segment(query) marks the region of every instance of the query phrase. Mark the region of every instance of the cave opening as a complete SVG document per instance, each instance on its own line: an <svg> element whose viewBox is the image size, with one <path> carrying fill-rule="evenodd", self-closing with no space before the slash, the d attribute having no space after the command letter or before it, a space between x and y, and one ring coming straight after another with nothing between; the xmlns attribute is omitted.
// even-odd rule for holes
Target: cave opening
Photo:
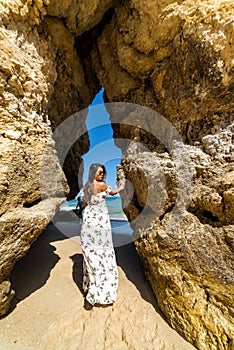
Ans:
<svg viewBox="0 0 234 350"><path fill-rule="evenodd" d="M88 152L83 155L82 154L83 164L81 168L82 172L82 184L84 185L88 179L90 165L94 163L100 163L104 165L106 169L106 183L114 189L116 188L117 170L117 165L121 163L122 152L120 148L115 145L113 136L114 132L110 120L108 112L106 111L104 99L105 90L103 86L96 95L89 106L86 123L90 145ZM119 221L128 221L122 209L121 200L119 195L112 198L107 196L107 203L111 221L112 220Z"/></svg>
<svg viewBox="0 0 234 350"><path fill-rule="evenodd" d="M88 152L83 155L82 157L84 164L83 185L88 179L88 173L90 165L97 162L103 164L107 170L106 179L107 184L114 188L116 187L116 167L121 161L122 153L120 148L115 145L113 135L113 131L109 117L109 115L106 110L103 97L104 93L104 88L102 87L93 100L90 104L86 121L90 145Z"/></svg>
<svg viewBox="0 0 234 350"><path fill-rule="evenodd" d="M88 115L87 113L86 123L90 145L89 151L82 156L83 161L83 165L81 168L83 173L82 180L83 185L87 183L90 165L94 163L100 163L104 165L106 169L106 183L114 189L117 189L117 165L121 163L122 152L120 148L116 146L114 139L114 131L111 123L109 114L106 109L105 104L105 90L103 86L96 95L89 106ZM114 246L120 246L132 241L131 234L132 236L132 230L127 218L123 210L121 196L118 194L113 197L109 196L106 197L106 202L110 218L112 230Z"/></svg>
<svg viewBox="0 0 234 350"><path fill-rule="evenodd" d="M69 177L69 162L71 162L74 149L76 149L76 144L74 144L66 159L66 163L65 172L69 186L72 191L68 194L67 201L61 204L59 210L53 219L60 228L60 222L77 220L73 212L77 204L77 199L83 186L84 186L88 179L90 165L94 163L100 163L104 165L106 169L106 184L113 189L117 189L117 167L121 162L122 152L120 148L116 146L114 136L114 131L111 123L109 114L106 109L105 102L105 90L103 86L95 96L87 109L86 122L86 126L87 130L86 135L89 141L89 147L86 153L81 155L81 162L77 164L77 169L72 168L70 163L70 170L73 174L73 178ZM132 241L132 231L128 219L123 210L122 200L119 194L112 196L107 196L106 201L110 218L114 243L115 246L123 245ZM74 188L77 188L77 192L74 195Z"/></svg>

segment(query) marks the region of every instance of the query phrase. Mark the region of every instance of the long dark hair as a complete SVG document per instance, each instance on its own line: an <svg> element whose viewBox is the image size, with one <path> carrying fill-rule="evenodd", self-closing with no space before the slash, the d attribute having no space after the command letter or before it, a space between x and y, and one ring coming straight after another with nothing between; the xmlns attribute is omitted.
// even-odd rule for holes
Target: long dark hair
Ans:
<svg viewBox="0 0 234 350"><path fill-rule="evenodd" d="M95 179L95 176L98 169L100 166L103 170L103 172L104 178L103 176L103 181L105 181L106 171L106 170L105 166L99 163L95 163L91 165L89 169L89 175L88 180L84 186L83 190L84 192L84 199L88 202L89 202L93 193L92 185Z"/></svg>

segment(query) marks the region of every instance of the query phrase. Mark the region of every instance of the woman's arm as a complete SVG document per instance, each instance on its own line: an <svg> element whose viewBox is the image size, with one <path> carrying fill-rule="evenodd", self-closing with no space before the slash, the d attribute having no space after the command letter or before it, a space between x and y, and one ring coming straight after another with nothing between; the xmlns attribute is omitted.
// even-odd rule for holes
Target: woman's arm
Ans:
<svg viewBox="0 0 234 350"><path fill-rule="evenodd" d="M116 190L112 190L108 193L112 196L114 196L115 195L124 189L125 185L126 184L121 184Z"/></svg>
<svg viewBox="0 0 234 350"><path fill-rule="evenodd" d="M118 190L112 190L108 193L112 196L113 196L117 194L118 192Z"/></svg>
<svg viewBox="0 0 234 350"><path fill-rule="evenodd" d="M112 196L116 195L118 193L124 189L125 185L125 183L121 183L123 184L119 184L121 185L119 186L118 187L115 191L114 189L108 190L108 194ZM107 186L105 182L101 182L99 185L99 190L101 191L105 191L107 190L109 186Z"/></svg>

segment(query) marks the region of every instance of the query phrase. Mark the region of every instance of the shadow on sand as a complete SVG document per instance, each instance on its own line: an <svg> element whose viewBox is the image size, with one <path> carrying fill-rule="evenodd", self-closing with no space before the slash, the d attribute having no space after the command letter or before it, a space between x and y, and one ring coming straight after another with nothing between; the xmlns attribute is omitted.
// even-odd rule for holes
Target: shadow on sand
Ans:
<svg viewBox="0 0 234 350"><path fill-rule="evenodd" d="M53 245L50 244L51 242L66 239L66 238L54 225L50 224L46 229L32 245L29 250L26 256L16 263L12 271L11 276L11 281L12 287L15 291L15 296L12 302L11 307L8 313L12 312L20 301L26 298L44 285L48 279L52 270L60 259L60 257L55 253L56 249Z"/></svg>
<svg viewBox="0 0 234 350"><path fill-rule="evenodd" d="M52 270L60 259L60 257L55 253L56 249L51 243L54 242L72 238L72 234L64 235L56 226L51 223L31 247L26 256L19 261L15 266L11 274L12 287L15 291L15 296L8 314L12 312L20 301L26 298L37 290L44 286L49 278ZM113 234L114 245L119 244L119 242L127 242L127 244L115 247L117 264L121 267L128 279L134 284L141 294L142 298L153 305L157 312L160 312L157 306L157 302L149 284L145 279L140 259L136 252L136 250L133 242L129 243L130 239L125 237L127 235ZM74 282L82 293L83 259L83 255L77 253L70 257L73 262L73 270L71 271Z"/></svg>
<svg viewBox="0 0 234 350"><path fill-rule="evenodd" d="M125 274L128 280L132 282L140 292L142 298L153 305L157 312L161 314L161 313L157 305L156 299L151 288L149 284L145 278L143 270L139 256L138 256L133 242L120 247L116 247L115 250L117 265L121 267ZM83 267L83 254L75 254L70 257L73 263L73 268L72 275L74 281L81 293L83 293L82 285Z"/></svg>

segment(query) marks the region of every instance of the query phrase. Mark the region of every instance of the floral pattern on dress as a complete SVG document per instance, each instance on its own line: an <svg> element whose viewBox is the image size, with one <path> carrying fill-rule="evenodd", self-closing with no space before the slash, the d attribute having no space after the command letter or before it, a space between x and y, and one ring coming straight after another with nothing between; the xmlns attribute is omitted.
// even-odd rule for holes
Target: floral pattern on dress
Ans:
<svg viewBox="0 0 234 350"><path fill-rule="evenodd" d="M84 292L87 292L86 299L91 304L110 304L115 302L117 293L118 283L118 273L115 254L113 246L110 220L108 211L105 200L107 194L112 190L109 186L107 190L91 196L91 200L83 211L83 220L81 230L81 245L83 253L83 288Z"/></svg>

